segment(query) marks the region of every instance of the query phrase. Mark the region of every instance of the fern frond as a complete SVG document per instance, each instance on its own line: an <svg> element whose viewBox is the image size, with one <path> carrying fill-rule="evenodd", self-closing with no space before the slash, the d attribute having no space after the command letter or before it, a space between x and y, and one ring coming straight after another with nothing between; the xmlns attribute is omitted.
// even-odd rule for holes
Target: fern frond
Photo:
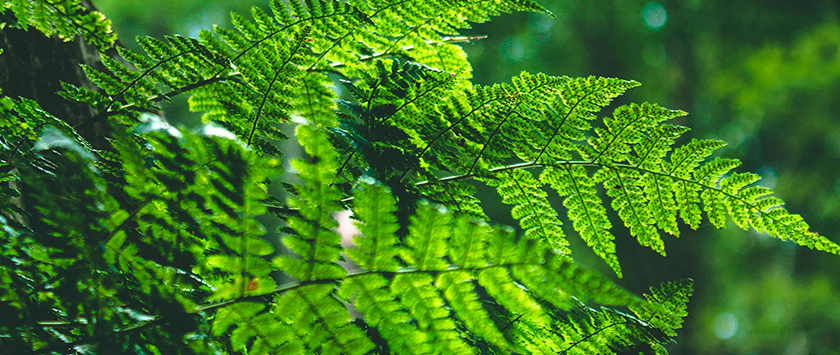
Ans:
<svg viewBox="0 0 840 355"><path fill-rule="evenodd" d="M290 207L298 209L299 215L288 219L289 225L297 234L287 236L283 241L298 257L277 257L274 263L292 276L302 281L337 278L345 275L345 270L335 263L340 257L340 236L333 230L338 226L331 213L340 210L337 202L341 197L339 190L333 185L337 168L336 153L329 142L324 129L313 125L300 125L297 130L296 134L307 153L318 158L316 164L309 164L301 160L292 161L292 166L297 169L303 181L297 188L297 196L290 199L289 203Z"/></svg>
<svg viewBox="0 0 840 355"><path fill-rule="evenodd" d="M573 306L575 299L591 298L605 304L625 305L635 302L633 297L600 276L577 267L568 259L525 237L515 243L508 232L460 217L428 203L420 203L402 244L393 235L396 228L394 221L395 202L384 185L369 179L358 182L354 204L355 216L364 235L357 238L358 246L345 251L349 258L361 266L376 266L347 274L337 274L330 278L310 278L277 288L263 296L274 294L275 303L271 310L244 301L220 305L216 317L220 334L236 324L232 345L252 351L336 351L342 353L366 352L372 345L363 331L351 322L350 313L332 294L362 313L357 322L362 322L384 340L390 349L403 353L425 354L436 353L473 353L470 339L481 339L497 349L516 349L518 341L512 343L504 334L511 324L526 321L537 324L551 323L542 301L563 309ZM323 184L322 188L332 189L329 182L321 181L308 170L300 169L304 184ZM281 262L281 267L296 276L297 266ZM311 190L301 189L299 198L319 195ZM316 212L327 218L332 214L327 207ZM309 145L317 140L303 135L301 141ZM311 153L322 154L330 150L326 142L326 150ZM305 212L301 209L301 215L310 215L317 211ZM296 254L309 250L297 248ZM307 255L297 255L303 261Z"/></svg>
<svg viewBox="0 0 840 355"><path fill-rule="evenodd" d="M12 0L4 2L3 11L11 10L17 19L17 24L25 30L30 26L34 27L48 36L57 35L65 41L70 41L80 36L88 43L103 51L113 46L117 38L111 27L110 21L101 13L97 11L91 11L80 4L79 0L56 0L52 1L40 0Z"/></svg>
<svg viewBox="0 0 840 355"><path fill-rule="evenodd" d="M635 302L629 306L636 316L613 309L604 307L596 309L579 302L569 311L551 309L554 322L550 324L542 324L526 321L518 323L510 332L522 335L522 346L530 352L546 352L562 354L611 354L640 351L644 353L667 354L664 345L670 343L676 334L675 329L681 328L682 318L686 316L686 303L692 292L692 281L688 278L671 283L664 283L658 288L651 288L651 295L645 295L646 300Z"/></svg>
<svg viewBox="0 0 840 355"><path fill-rule="evenodd" d="M725 177L739 162L733 159L709 159L712 153L726 143L716 140L694 140L674 148L674 142L689 128L665 123L686 113L650 104L620 106L598 127L595 114L628 89L637 86L636 82L605 78L559 78L524 74L513 79L514 85L479 86L456 94L434 108L449 120L430 118L440 126L432 129L421 126L411 129L405 124L399 125L406 132L427 142L418 154L421 168L414 177L426 179L415 184L424 192L439 199L446 186L468 178L475 178L497 188L504 203L513 205L512 212L528 236L545 238L562 251L565 240L556 211L551 207L542 190L548 184L563 197L572 225L589 245L620 275L620 270L603 202L593 182L601 183L611 205L630 232L643 245L666 255L660 231L679 237L678 216L693 229L699 226L704 212L715 227L724 227L728 214L741 229L749 227L820 250L839 252L840 247L826 238L811 233L800 217L778 208L782 201L768 196L772 191L755 186L756 176L737 174ZM532 174L518 171L533 168L544 168L539 181L534 181ZM440 170L452 172L452 176L438 177ZM597 170L590 179L587 167Z"/></svg>
<svg viewBox="0 0 840 355"><path fill-rule="evenodd" d="M614 237L609 231L611 226L601 199L595 189L595 181L590 177L582 166L574 166L567 165L556 167L546 167L540 177L540 181L548 184L557 191L560 196L565 198L564 205L568 211L569 220L573 221L573 226L583 239L620 277L621 271L615 252Z"/></svg>
<svg viewBox="0 0 840 355"><path fill-rule="evenodd" d="M387 191L374 187L375 181L368 178L359 181L354 194L357 206L354 210L355 217L364 222L356 224L362 234L353 240L359 248L350 249L346 250L347 256L361 267L369 270L396 271L400 266L396 258L399 251L397 247L398 239L395 233L399 228L396 218L393 214L396 210L394 198Z"/></svg>
<svg viewBox="0 0 840 355"><path fill-rule="evenodd" d="M611 205L628 228L631 234L638 239L641 245L650 247L664 256L664 244L656 227L656 221L651 212L647 207L648 199L639 183L641 176L637 171L629 170L618 170L605 168L594 174L594 179L604 185L607 195L613 198Z"/></svg>
<svg viewBox="0 0 840 355"><path fill-rule="evenodd" d="M650 287L651 294L645 294L646 302L640 302L630 306L631 310L642 320L646 323L661 330L669 336L676 336L676 330L682 327L683 318L687 315L687 302L693 291L693 280L689 279L683 279L674 282L664 283L658 288Z"/></svg>
<svg viewBox="0 0 840 355"><path fill-rule="evenodd" d="M469 220L464 216L452 218L452 214L428 204L421 203L405 238L405 245L392 244L392 236L372 230L373 225L361 216L375 217L366 211L358 215L360 222L370 235L364 237L368 251L374 245L383 245L389 262L401 261L400 269L393 271L364 270L350 274L341 283L339 294L364 312L367 323L376 328L389 344L394 343L394 348L404 349L405 340L396 336L406 334L422 344L408 353L434 353L435 349L426 349L427 342L442 348L445 353L471 353L465 345L465 336L457 325L462 324L465 330L500 349L511 349L512 344L501 334L512 324L524 319L548 325L549 319L540 303L546 301L565 309L573 305L571 296L594 299L605 304L626 304L633 299L609 282L576 266L566 258L543 247L537 242L523 238L515 243L508 232ZM381 206L394 203L392 199L356 197L353 208L363 211L373 207L383 211L394 210ZM382 184L367 180L358 185L366 195L380 197L388 192ZM478 290L478 285L505 313L491 312L482 304L487 301ZM363 261L371 255L349 249L347 254L362 256L352 260ZM396 313L395 320L384 319L382 313L386 309ZM393 250L401 250L400 257L393 257ZM377 239L384 237L383 244L377 244ZM451 310L437 306L446 304ZM386 224L385 231L394 230ZM368 312L372 312L372 319L368 320Z"/></svg>
<svg viewBox="0 0 840 355"><path fill-rule="evenodd" d="M545 241L562 253L570 253L565 235L561 227L562 223L557 217L556 213L550 205L546 192L541 189L539 181L529 172L520 170L512 170L499 173L497 179L488 181L488 185L495 186L502 197L502 202L514 206L511 213L514 218L519 220L527 238L537 241Z"/></svg>

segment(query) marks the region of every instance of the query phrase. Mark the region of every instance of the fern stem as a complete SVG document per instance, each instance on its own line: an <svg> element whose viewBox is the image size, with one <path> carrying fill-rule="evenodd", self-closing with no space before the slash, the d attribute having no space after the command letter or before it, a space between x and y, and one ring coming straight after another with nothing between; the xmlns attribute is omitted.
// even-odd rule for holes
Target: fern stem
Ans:
<svg viewBox="0 0 840 355"><path fill-rule="evenodd" d="M681 177L664 172L651 170L630 164L613 164L611 167L635 170L640 172L653 174L696 185L704 189L713 190L726 196L737 200L743 203L750 211L757 212L770 219L781 226L786 226L780 219L773 216L767 211L761 210L753 203L746 199L718 187L706 185L697 180ZM569 165L576 165L594 167L604 167L604 165L591 160L579 161L565 161L559 160L551 163L526 162L496 167L487 170L492 173L518 169L525 169L541 167L562 167L564 164ZM463 180L475 177L475 173L448 176L434 180L428 180L415 183L415 186L422 186L432 184Z"/></svg>
<svg viewBox="0 0 840 355"><path fill-rule="evenodd" d="M176 90L174 90L164 94L158 95L150 99L151 102L159 102L166 99L167 100L179 95L204 86L223 81L231 80L236 78L240 75L238 72L222 77L213 77L201 80ZM122 114L128 111L142 109L133 103L129 103L120 107L119 109L112 111L103 111L95 115L89 119L72 127L76 130L98 122L112 116Z"/></svg>
<svg viewBox="0 0 840 355"><path fill-rule="evenodd" d="M110 108L116 101L121 99L128 90L135 87L137 83L141 80L147 75L162 65L178 58L185 55L197 52L198 50L194 49L192 50L184 51L163 60L159 61L149 68L143 71L140 76L139 76L133 80L122 90L113 97L110 103L106 106L105 111L109 110ZM198 56L201 58L207 60L202 56Z"/></svg>
<svg viewBox="0 0 840 355"><path fill-rule="evenodd" d="M263 95L262 99L255 116L253 125L248 137L247 144L251 145L257 127L259 122L262 111L274 85L280 75L288 64L291 63L294 57L303 45L303 41L301 37L297 42L295 47L286 60L282 64L279 69L275 70L275 73L268 86L265 93Z"/></svg>
<svg viewBox="0 0 840 355"><path fill-rule="evenodd" d="M571 344L565 349L557 354L565 354L571 349L595 335L612 327L621 325L625 325L629 323L629 320L618 323L613 323L607 326L600 328L593 332L586 335L577 341Z"/></svg>
<svg viewBox="0 0 840 355"><path fill-rule="evenodd" d="M512 115L519 107L518 101L508 112L501 121L490 134L485 142L482 146L482 148L477 155L467 172L468 175L473 172L481 157L485 151L502 127Z"/></svg>
<svg viewBox="0 0 840 355"><path fill-rule="evenodd" d="M513 164L488 169L488 172L492 173L501 172L509 170L524 169L539 167L552 166L550 164L534 162L525 162L521 163ZM475 172L467 174L453 175L431 181L427 180L416 183L415 186L421 186L425 185L455 181L472 178L476 176ZM553 163L559 165L565 164L589 166L601 166L588 160L584 161L576 160L574 161L557 161Z"/></svg>

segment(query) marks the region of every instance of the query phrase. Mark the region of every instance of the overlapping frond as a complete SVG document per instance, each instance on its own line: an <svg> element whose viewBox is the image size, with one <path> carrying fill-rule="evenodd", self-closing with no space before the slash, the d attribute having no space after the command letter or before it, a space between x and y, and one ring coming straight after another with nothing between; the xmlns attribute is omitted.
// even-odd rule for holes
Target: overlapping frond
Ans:
<svg viewBox="0 0 840 355"><path fill-rule="evenodd" d="M458 43L473 40L457 31L505 11L548 11L529 0L310 0L270 1L270 13L254 7L249 18L232 13L232 29L219 27L192 37L138 38L143 54L117 48L125 61L102 55L105 71L83 68L99 91L64 85L63 95L100 111L83 125L113 118L113 151L93 151L74 131L27 100L0 99L0 253L0 313L0 330L22 349L46 353L84 348L103 353L397 353L401 354L552 353L578 354L640 351L661 354L681 324L692 281L664 284L642 300L573 262L563 220L621 277L606 201L637 241L664 255L663 233L679 236L678 218L696 229L705 217L718 228L728 222L839 255L839 245L810 231L800 216L787 212L755 174L733 172L738 160L710 157L724 142L698 139L676 144L688 128L667 122L686 113L646 103L622 105L601 120L600 112L638 82L600 77L573 78L523 73L506 84L472 86L470 65ZM21 22L64 37L80 34L104 48L109 42L108 25L93 13L80 13L76 2L11 1L6 3ZM294 134L308 156L290 163L298 179L284 185L289 204L268 195L267 180L279 170L277 141L286 138L281 129L286 122L299 123ZM192 110L204 111L207 124L192 134L144 112L159 110L157 103L189 92ZM524 232L488 225L470 178L495 188ZM333 212L349 208L360 230L352 246L341 242ZM270 209L281 218L284 250L277 250L256 218ZM550 200L549 187L559 195L568 214L562 219ZM613 309L589 307L586 301L629 308L635 315Z"/></svg>
<svg viewBox="0 0 840 355"><path fill-rule="evenodd" d="M12 269L3 263L4 284L12 271L28 281L14 286L15 293L4 293L2 299L12 301L4 313L17 321L4 322L3 327L18 341L25 327L41 327L31 320L46 320L52 336L27 341L34 351L65 351L64 344L94 342L101 352L167 351L205 354L217 345L204 339L206 322L189 315L205 299L227 299L272 289L275 285L268 274L270 264L262 258L274 249L261 237L265 230L253 219L264 212L264 180L277 162L262 159L233 139L230 132L211 126L202 128L197 134L178 130L149 116L144 124L131 131L116 131L115 154L92 151L77 138L62 132L70 127L49 126L32 146L36 153L14 160L16 175L21 176L19 212L31 218L24 224L5 223L16 236L8 246L25 267ZM124 331L120 329L152 319L157 315L184 318L161 325L158 330ZM16 110L28 118L25 105Z"/></svg>
<svg viewBox="0 0 840 355"><path fill-rule="evenodd" d="M11 10L17 19L17 25L25 29L31 26L42 32L47 36L57 35L65 41L70 41L80 36L88 43L102 50L108 49L113 46L117 38L116 34L112 30L110 20L106 19L102 13L88 9L81 5L79 0L56 0L52 1L40 0L10 0L3 3L2 12Z"/></svg>
<svg viewBox="0 0 840 355"><path fill-rule="evenodd" d="M359 250L349 249L347 255L356 255L360 265L371 259L373 251L382 256L380 263L395 263L400 267L393 271L370 269L348 275L339 285L339 295L348 300L364 315L363 319L377 330L385 340L401 353L473 353L470 343L476 335L497 349L518 349L517 343L504 335L513 323L524 321L548 324L550 319L542 303L547 302L555 307L566 309L572 306L577 298L591 298L604 304L627 304L634 299L607 281L574 265L571 260L525 237L515 242L509 232L470 220L465 216L453 217L451 213L427 203L421 203L402 244L397 242L388 234L380 244L374 225L389 231L396 229L396 223L382 224L364 217L374 217L370 208L386 213L395 210L383 184L370 180L360 182L353 205L365 212L357 216L362 229L371 234L358 237ZM409 349L403 336L408 336L422 345ZM397 316L391 320L383 315L386 309ZM381 197L375 200L361 195ZM488 308L487 301L497 306Z"/></svg>
<svg viewBox="0 0 840 355"><path fill-rule="evenodd" d="M259 8L252 9L250 19L235 13L230 16L234 30L216 26L215 33L202 30L199 40L175 36L163 41L147 38L137 39L146 53L145 57L119 47L119 52L133 67L108 58L102 58L109 71L103 73L86 67L86 73L103 91L94 92L66 85L63 96L87 103L103 111L93 121L154 107L156 102L189 92L191 109L206 112L205 121L214 121L240 136L249 144L271 154L281 154L270 142L286 138L276 126L297 115L311 119L333 117L336 97L332 80L326 73L334 73L346 78L364 77L374 72L380 58L401 58L417 61L451 74L447 85L469 86L467 82L454 79L470 78L470 68L458 43L457 29L468 27L468 21L486 21L490 16L512 11L547 11L530 0L469 2L449 1L422 1L348 2L333 0L272 2L270 14ZM405 115L416 115L428 106L417 99L432 100L441 98L435 84L429 83L422 94L405 102ZM404 111L402 106L394 114Z"/></svg>
<svg viewBox="0 0 840 355"><path fill-rule="evenodd" d="M298 280L265 293L273 296L275 306L269 308L254 302L255 296L218 306L214 330L219 335L233 328L233 347L257 351L334 351L340 353L363 353L372 347L371 333L383 340L392 351L409 354L474 353L473 343L479 339L497 349L519 349L505 333L512 323L525 319L542 324L551 322L541 303L547 302L556 308L567 309L578 300L590 298L599 303L625 305L635 302L635 298L598 275L580 268L568 258L529 238L514 239L509 230L491 227L427 202L418 205L404 236L398 235L399 224L395 215L396 201L384 185L371 178L361 179L354 189L353 209L361 234L355 238L356 245L344 250L344 254L361 269L347 274L336 262L340 260L338 238L329 228L336 226L331 217L339 197L334 182L337 163L324 130L312 125L299 126L298 138L309 153L319 159L294 163L302 180L290 205L299 209L299 216L288 218L292 233L284 241L295 254L276 260L275 265ZM349 304L362 315L354 321L340 300Z"/></svg>
<svg viewBox="0 0 840 355"><path fill-rule="evenodd" d="M285 237L283 241L298 257L280 257L274 260L276 265L299 280L331 279L342 277L346 271L334 262L340 258L340 237L335 230L337 223L332 217L332 213L340 210L337 202L342 196L335 185L337 164L335 151L330 144L324 129L313 125L300 125L296 131L299 140L308 154L317 158L317 163L310 164L302 160L294 160L291 165L298 170L303 183L296 187L295 196L289 200L290 207L298 209L298 214L288 219L288 224L296 233Z"/></svg>
<svg viewBox="0 0 840 355"><path fill-rule="evenodd" d="M562 223L543 189L550 186L562 197L571 224L593 250L621 276L611 228L602 194L609 198L612 209L638 242L665 256L662 232L679 237L678 217L692 228L698 228L704 213L714 226L724 227L728 215L740 228L750 228L817 249L838 254L840 247L828 239L810 232L802 218L778 207L783 203L768 189L755 185L758 175L730 173L740 163L734 159L709 158L714 151L726 144L717 140L693 140L675 147L675 142L688 128L667 122L686 113L652 104L630 104L617 107L611 116L598 121L596 114L613 99L639 83L609 78L557 78L540 75L523 74L513 80L514 85L480 86L460 92L426 110L447 118L431 129L396 120L394 124L411 138L422 136L425 146L416 151L420 166L413 172L421 191L437 198L447 185L468 178L475 178L497 188L503 202L512 205L512 213L529 237L541 237L566 253ZM522 169L541 169L540 180ZM439 171L449 171L453 176L439 177ZM596 183L604 190L599 193Z"/></svg>
<svg viewBox="0 0 840 355"><path fill-rule="evenodd" d="M530 353L585 354L610 354L623 353L668 354L663 345L673 342L672 337L676 335L675 329L681 328L682 319L687 315L685 305L692 292L692 282L689 278L670 283L664 283L658 288L651 288L651 295L645 295L646 301L636 301L630 307L636 314L634 315L605 307L595 309L578 302L570 311L553 310L553 315L556 322L546 325L525 321L516 325L512 331L521 332L524 346Z"/></svg>

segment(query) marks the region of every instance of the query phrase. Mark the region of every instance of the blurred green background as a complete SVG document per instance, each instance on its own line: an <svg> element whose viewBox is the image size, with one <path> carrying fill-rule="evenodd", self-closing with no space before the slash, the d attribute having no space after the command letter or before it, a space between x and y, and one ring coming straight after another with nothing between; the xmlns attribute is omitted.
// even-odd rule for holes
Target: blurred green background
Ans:
<svg viewBox="0 0 840 355"><path fill-rule="evenodd" d="M802 214L815 230L840 243L840 132L840 6L832 1L699 1L541 0L556 18L541 14L508 14L462 33L489 37L464 45L474 66L475 82L486 84L505 81L522 71L574 76L598 75L634 79L644 84L621 98L619 103L648 101L691 113L677 123L694 128L685 138L719 138L731 143L719 154L743 160L742 170L757 172L765 178L759 184L773 188L788 202L787 209ZM618 282L638 294L661 282L684 277L695 278L696 293L689 305L689 317L671 354L840 354L840 257L815 252L733 226L721 232L706 222L696 232L684 227L680 240L666 236L667 259L641 246L616 227L619 256L626 277ZM227 23L229 10L245 14L251 5L267 6L267 0L222 1L218 0L93 0L111 20L126 45L133 46L135 35L197 34L199 29ZM576 259L611 276L608 268L579 241L573 240ZM485 208L497 220L514 225L506 210L490 210L490 206L500 206L491 199ZM168 118L194 122L195 118L178 109Z"/></svg>

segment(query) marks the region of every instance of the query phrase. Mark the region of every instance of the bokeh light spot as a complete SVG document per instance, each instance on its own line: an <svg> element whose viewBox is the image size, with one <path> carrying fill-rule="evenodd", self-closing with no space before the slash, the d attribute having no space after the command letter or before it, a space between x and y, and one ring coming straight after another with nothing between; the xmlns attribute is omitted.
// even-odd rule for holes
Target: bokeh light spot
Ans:
<svg viewBox="0 0 840 355"><path fill-rule="evenodd" d="M720 313L715 319L713 323L713 330L716 336L721 339L727 339L735 335L738 330L739 325L737 318L733 314L729 313Z"/></svg>
<svg viewBox="0 0 840 355"><path fill-rule="evenodd" d="M645 24L648 28L652 30L656 30L662 27L666 23L667 19L667 12L665 8L661 3L657 2L649 2L643 9L642 13Z"/></svg>
<svg viewBox="0 0 840 355"><path fill-rule="evenodd" d="M525 49L523 43L519 40L514 38L510 38L502 42L500 46L501 54L502 58L508 62L513 63L518 63L523 60Z"/></svg>

